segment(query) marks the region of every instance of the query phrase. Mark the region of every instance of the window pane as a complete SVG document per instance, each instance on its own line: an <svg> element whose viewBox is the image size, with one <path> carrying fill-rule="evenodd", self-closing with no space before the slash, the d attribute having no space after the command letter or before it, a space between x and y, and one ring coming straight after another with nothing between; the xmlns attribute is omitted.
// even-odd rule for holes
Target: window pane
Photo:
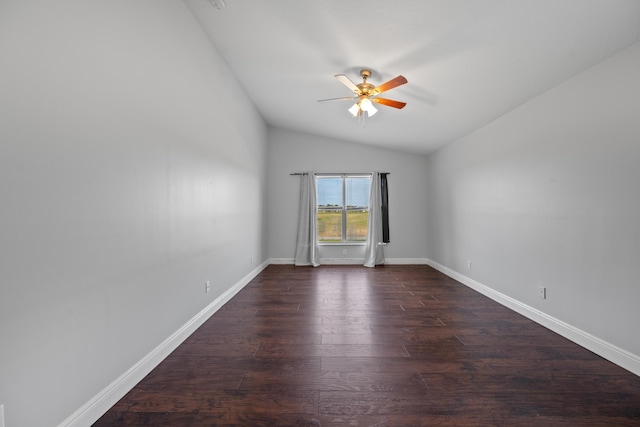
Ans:
<svg viewBox="0 0 640 427"><path fill-rule="evenodd" d="M369 200L370 176L333 176L325 175L316 178L318 216L317 233L319 243L325 243L366 242L368 227L368 208Z"/></svg>
<svg viewBox="0 0 640 427"><path fill-rule="evenodd" d="M317 177L317 203L319 207L331 207L342 206L343 202L342 191L342 177Z"/></svg>
<svg viewBox="0 0 640 427"><path fill-rule="evenodd" d="M321 243L338 243L342 242L342 210L324 210L318 211L317 216L318 220L317 229L318 241Z"/></svg>
<svg viewBox="0 0 640 427"><path fill-rule="evenodd" d="M369 195L370 177L346 177L346 201L347 207L352 208L352 207L367 208L369 204Z"/></svg>
<svg viewBox="0 0 640 427"><path fill-rule="evenodd" d="M347 215L346 240L352 242L363 242L367 240L368 226L368 210L348 210Z"/></svg>

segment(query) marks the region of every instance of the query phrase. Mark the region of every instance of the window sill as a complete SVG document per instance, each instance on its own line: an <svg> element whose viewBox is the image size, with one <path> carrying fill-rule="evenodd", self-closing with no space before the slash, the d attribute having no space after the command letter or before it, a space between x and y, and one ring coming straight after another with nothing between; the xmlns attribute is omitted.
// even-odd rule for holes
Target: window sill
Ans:
<svg viewBox="0 0 640 427"><path fill-rule="evenodd" d="M350 242L330 243L320 243L319 241L318 245L321 246L365 246L367 242Z"/></svg>

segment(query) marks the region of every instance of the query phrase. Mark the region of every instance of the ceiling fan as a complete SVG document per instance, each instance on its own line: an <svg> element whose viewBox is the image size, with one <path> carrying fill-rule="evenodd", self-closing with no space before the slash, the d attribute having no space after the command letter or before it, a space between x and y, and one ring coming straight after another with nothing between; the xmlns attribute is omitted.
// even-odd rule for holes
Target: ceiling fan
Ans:
<svg viewBox="0 0 640 427"><path fill-rule="evenodd" d="M337 100L357 100L355 104L347 110L355 117L364 116L365 111L369 117L375 114L377 110L372 103L376 103L399 109L404 107L407 103L383 98L378 98L377 95L381 93L407 83L407 79L404 76L400 75L376 87L372 84L366 81L371 75L371 71L365 69L360 72L363 82L358 84L353 83L345 74L340 74L334 75L338 80L353 91L354 95L350 97L344 97L319 100L318 102L332 101Z"/></svg>

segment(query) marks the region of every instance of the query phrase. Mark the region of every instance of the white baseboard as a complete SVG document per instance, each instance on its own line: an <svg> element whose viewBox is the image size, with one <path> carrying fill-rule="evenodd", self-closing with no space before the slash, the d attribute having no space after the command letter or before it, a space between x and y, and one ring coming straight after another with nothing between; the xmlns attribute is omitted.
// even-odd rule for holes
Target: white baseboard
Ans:
<svg viewBox="0 0 640 427"><path fill-rule="evenodd" d="M558 319L512 298L432 260L428 259L426 264L503 305L534 321L600 356L633 373L640 376L640 357Z"/></svg>
<svg viewBox="0 0 640 427"><path fill-rule="evenodd" d="M272 258L268 260L269 265L270 264L283 265L293 265L294 263L294 258Z"/></svg>
<svg viewBox="0 0 640 427"><path fill-rule="evenodd" d="M320 258L320 265L364 265L364 258Z"/></svg>
<svg viewBox="0 0 640 427"><path fill-rule="evenodd" d="M428 264L428 258L385 258L385 264L394 265L423 265Z"/></svg>
<svg viewBox="0 0 640 427"><path fill-rule="evenodd" d="M269 265L267 261L258 266L197 314L147 355L105 388L60 424L58 427L73 427L88 426L94 423L161 362L198 328L263 270Z"/></svg>
<svg viewBox="0 0 640 427"><path fill-rule="evenodd" d="M343 264L350 265L364 265L364 258L320 258L320 265L339 265ZM385 264L394 265L400 265L404 264L409 265L413 265L418 264L423 265L428 264L428 258L385 258ZM294 265L294 258L273 258L268 261L269 264L286 265Z"/></svg>
<svg viewBox="0 0 640 427"><path fill-rule="evenodd" d="M364 262L364 258L320 258L320 265L362 265ZM294 265L295 263L294 258L273 258L268 261L270 264L281 265Z"/></svg>

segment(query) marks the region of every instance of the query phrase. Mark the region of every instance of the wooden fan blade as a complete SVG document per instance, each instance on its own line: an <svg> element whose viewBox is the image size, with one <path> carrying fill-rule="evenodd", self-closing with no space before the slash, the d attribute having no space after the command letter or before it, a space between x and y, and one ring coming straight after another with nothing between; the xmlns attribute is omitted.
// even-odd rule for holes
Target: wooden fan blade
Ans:
<svg viewBox="0 0 640 427"><path fill-rule="evenodd" d="M371 101L374 102L384 105L399 109L402 109L406 104L406 103L388 99L382 98L371 98Z"/></svg>
<svg viewBox="0 0 640 427"><path fill-rule="evenodd" d="M342 83L355 93L359 93L360 89L356 86L356 84L349 79L346 75L342 74L338 74L334 76Z"/></svg>
<svg viewBox="0 0 640 427"><path fill-rule="evenodd" d="M318 102L322 102L340 100L354 100L358 98L356 97L351 96L349 97L343 97L326 99L322 99L317 101Z"/></svg>
<svg viewBox="0 0 640 427"><path fill-rule="evenodd" d="M380 85L373 90L374 94L376 94L381 93L407 83L407 79L404 76L400 75L392 79L387 82Z"/></svg>

